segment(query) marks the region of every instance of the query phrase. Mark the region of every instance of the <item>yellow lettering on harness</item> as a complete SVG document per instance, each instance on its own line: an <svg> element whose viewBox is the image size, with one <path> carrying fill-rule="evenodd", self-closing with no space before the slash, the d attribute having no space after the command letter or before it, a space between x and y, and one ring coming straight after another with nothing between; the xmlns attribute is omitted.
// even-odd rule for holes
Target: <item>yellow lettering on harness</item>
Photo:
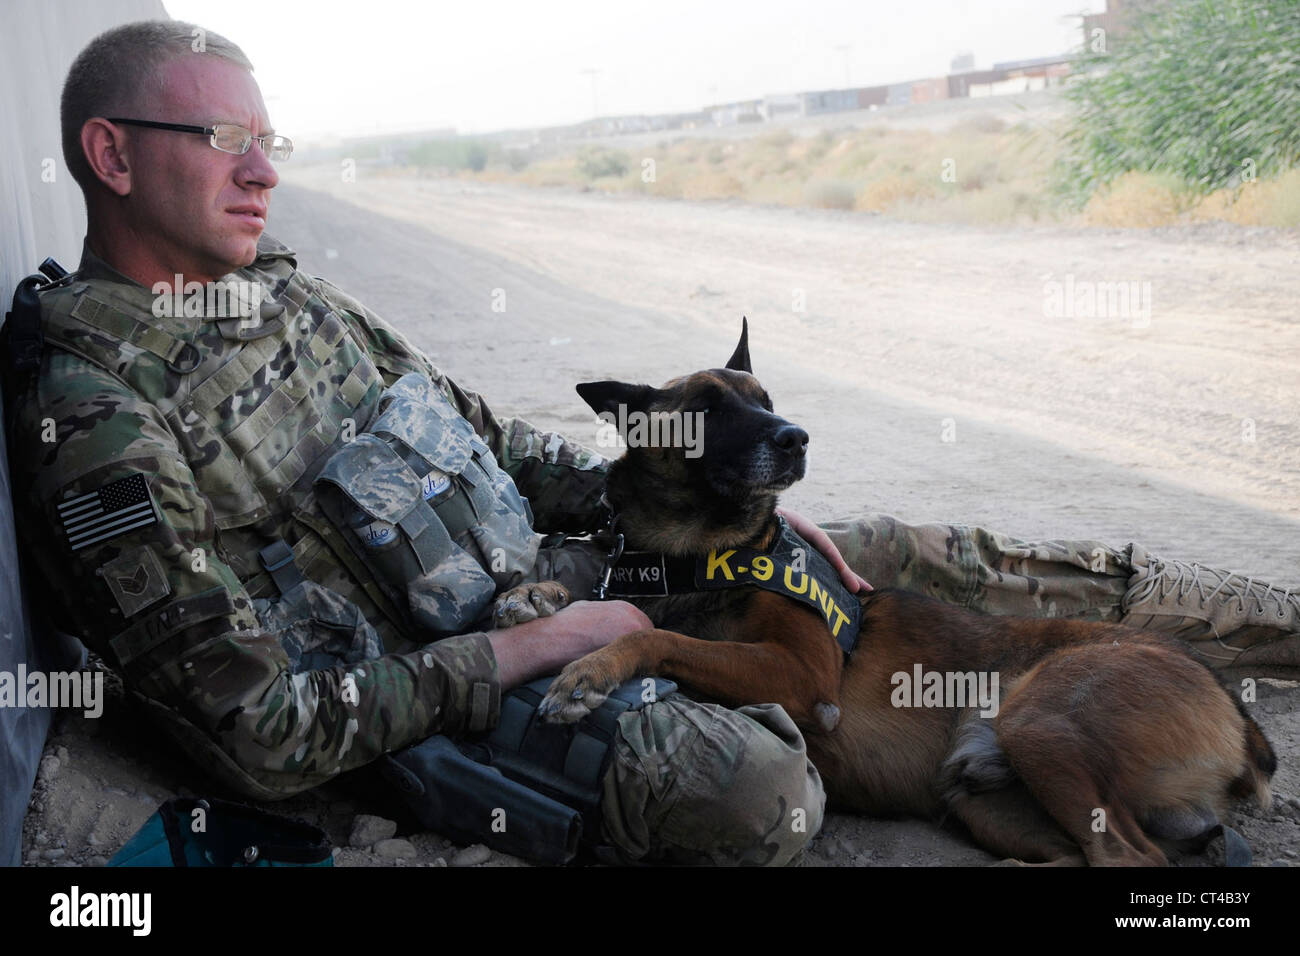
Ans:
<svg viewBox="0 0 1300 956"><path fill-rule="evenodd" d="M716 551L711 551L706 565L706 578L711 581L715 576L715 571L720 568L728 581L734 581L734 575L727 562L730 557L735 554L735 549L725 551L722 555L717 555Z"/></svg>
<svg viewBox="0 0 1300 956"><path fill-rule="evenodd" d="M829 621L832 613L839 610L829 591L824 591L820 602L824 616Z"/></svg>
<svg viewBox="0 0 1300 956"><path fill-rule="evenodd" d="M804 573L799 573L799 586L795 587L792 576L794 574L794 570L792 566L787 565L785 569L784 580L785 588L793 594L802 594L808 589L808 576Z"/></svg>
<svg viewBox="0 0 1300 956"><path fill-rule="evenodd" d="M830 612L829 608L833 605L832 597L829 591L822 587L816 578L812 578L809 587L809 600L815 605L820 604L824 615L829 620Z"/></svg>
<svg viewBox="0 0 1300 956"><path fill-rule="evenodd" d="M819 583L816 578L812 578L809 588L809 599L815 606L820 605L823 615L829 624L832 612L841 613L834 601L831 592Z"/></svg>
<svg viewBox="0 0 1300 956"><path fill-rule="evenodd" d="M838 632L842 625L849 620L842 610L838 606L835 608L836 620L832 630L832 634L834 637L838 637Z"/></svg>
<svg viewBox="0 0 1300 956"><path fill-rule="evenodd" d="M754 579L760 581L767 581L771 578L774 571L774 564L770 557L760 555L755 557L752 563L752 569L751 574Z"/></svg>

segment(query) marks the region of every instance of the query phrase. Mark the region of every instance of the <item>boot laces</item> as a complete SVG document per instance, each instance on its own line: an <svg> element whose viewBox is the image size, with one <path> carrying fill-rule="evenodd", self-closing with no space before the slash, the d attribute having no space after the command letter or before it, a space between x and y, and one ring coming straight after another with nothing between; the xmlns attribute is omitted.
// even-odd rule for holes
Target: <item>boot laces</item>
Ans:
<svg viewBox="0 0 1300 956"><path fill-rule="evenodd" d="M1265 601L1276 603L1276 615L1279 620L1285 620L1289 612L1300 615L1300 594L1292 594L1293 588L1283 589L1254 580L1253 576L1244 576L1180 560L1151 558L1148 575L1127 590L1121 605L1125 612L1155 594L1158 603L1176 592L1177 603L1181 605L1194 591L1203 609L1216 598L1225 603L1233 599L1237 602L1237 613L1246 614L1247 601L1253 601L1257 615L1266 615ZM1212 576L1218 583L1206 594L1206 579Z"/></svg>

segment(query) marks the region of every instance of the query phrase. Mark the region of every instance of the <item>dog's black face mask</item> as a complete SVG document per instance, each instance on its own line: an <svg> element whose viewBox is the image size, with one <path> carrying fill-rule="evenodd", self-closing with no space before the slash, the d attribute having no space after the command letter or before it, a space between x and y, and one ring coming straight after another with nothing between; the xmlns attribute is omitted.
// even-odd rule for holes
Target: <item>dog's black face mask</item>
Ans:
<svg viewBox="0 0 1300 956"><path fill-rule="evenodd" d="M725 368L704 371L670 381L660 388L612 381L580 383L576 390L602 419L617 429L628 446L628 455L655 472L664 482L677 483L727 499L745 499L786 489L805 475L808 436L805 431L773 413L770 398L752 374L748 350L746 321L739 344Z"/></svg>

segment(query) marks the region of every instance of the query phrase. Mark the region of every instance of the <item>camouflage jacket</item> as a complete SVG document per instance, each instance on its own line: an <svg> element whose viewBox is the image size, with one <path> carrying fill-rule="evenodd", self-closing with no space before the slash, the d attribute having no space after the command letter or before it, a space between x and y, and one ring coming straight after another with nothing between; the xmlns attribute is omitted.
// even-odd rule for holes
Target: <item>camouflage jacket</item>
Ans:
<svg viewBox="0 0 1300 956"><path fill-rule="evenodd" d="M382 390L406 372L421 372L441 388L531 502L537 531L590 530L597 518L604 459L517 419L498 420L479 397L448 380L393 327L331 284L298 272L291 250L264 235L254 264L222 279L259 283L267 301L253 319L217 318L211 302L196 316L167 316L170 303L111 269L87 249L75 279L40 294L46 344L39 372L14 399L10 445L20 534L46 580L53 621L103 656L178 740L223 779L249 795L271 799L305 789L429 735L493 727L501 693L496 663L485 634L474 633L427 644L391 616L363 567L349 566L329 544L330 527L312 495L311 479L338 445L364 430ZM287 651L295 628L301 648L314 630L337 637L341 630L389 653L363 663L297 671ZM289 544L309 588L287 608L257 554L278 538Z"/></svg>

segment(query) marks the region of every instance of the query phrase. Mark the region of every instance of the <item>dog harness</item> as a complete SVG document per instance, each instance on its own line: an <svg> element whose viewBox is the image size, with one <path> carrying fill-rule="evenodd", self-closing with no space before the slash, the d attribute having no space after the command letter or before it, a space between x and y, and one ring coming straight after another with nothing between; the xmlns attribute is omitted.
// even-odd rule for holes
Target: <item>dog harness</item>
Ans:
<svg viewBox="0 0 1300 956"><path fill-rule="evenodd" d="M594 592L597 599L655 597L739 587L759 587L809 606L822 616L831 635L847 657L857 645L861 620L861 607L856 597L848 592L827 559L791 529L785 519L778 515L779 532L766 552L747 548L712 550L705 556L677 556L651 551L624 551L622 534L617 531L617 518L610 530L615 539Z"/></svg>

